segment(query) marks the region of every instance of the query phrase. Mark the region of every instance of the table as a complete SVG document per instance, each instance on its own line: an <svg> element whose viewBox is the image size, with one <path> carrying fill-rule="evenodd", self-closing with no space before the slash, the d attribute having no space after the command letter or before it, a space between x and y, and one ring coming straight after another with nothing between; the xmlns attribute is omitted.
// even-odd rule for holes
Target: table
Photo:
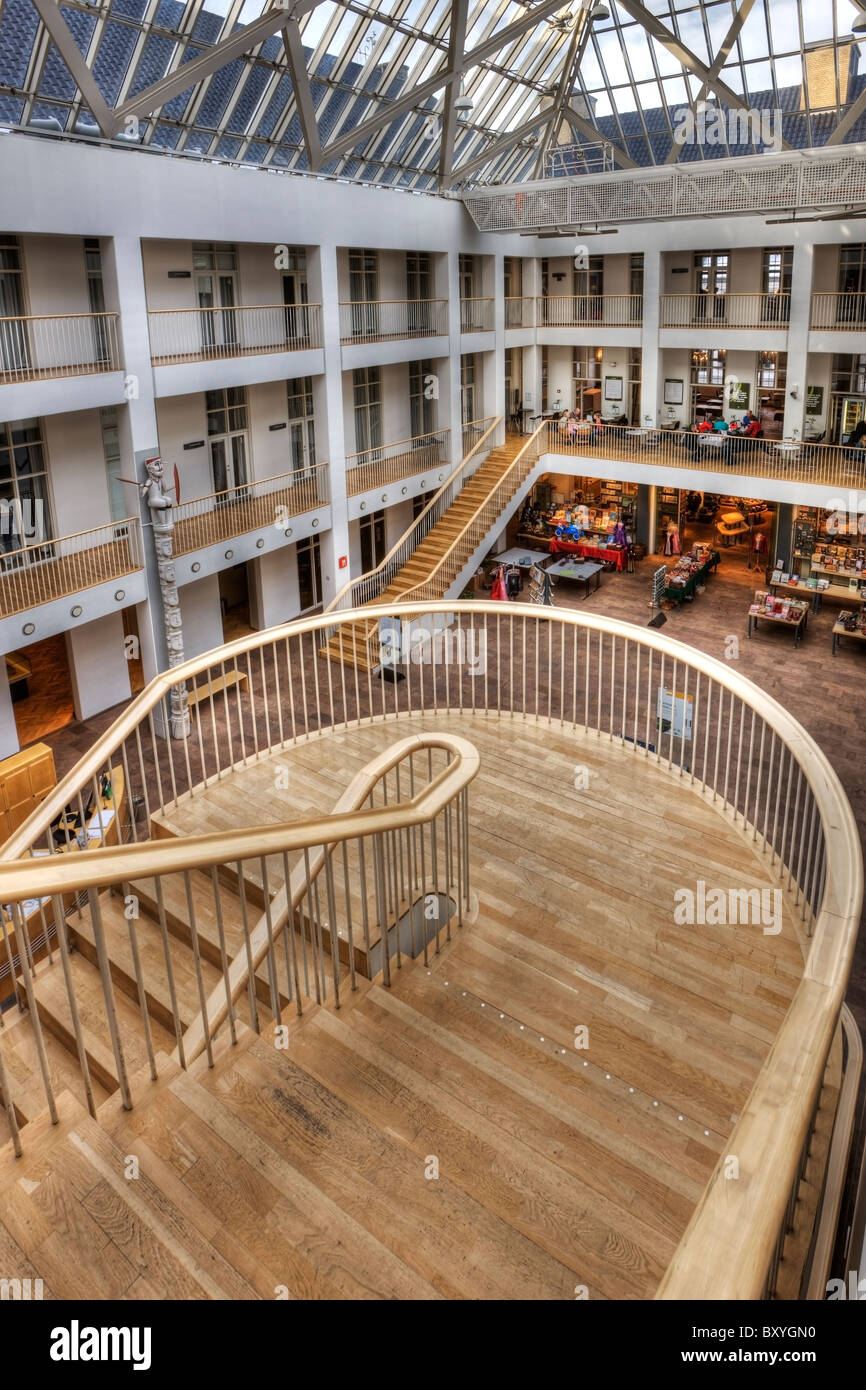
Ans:
<svg viewBox="0 0 866 1390"><path fill-rule="evenodd" d="M689 578L683 585L667 585L662 592L662 597L677 603L679 608L685 598L693 595L698 585L719 565L721 557L718 551L711 551L707 559Z"/></svg>
<svg viewBox="0 0 866 1390"><path fill-rule="evenodd" d="M832 655L835 656L842 637L850 638L861 643L866 642L866 632L856 629L852 630L845 627L842 621L847 614L844 609L839 615L832 629Z"/></svg>
<svg viewBox="0 0 866 1390"><path fill-rule="evenodd" d="M584 583L584 602L591 591L591 581L595 578L594 591L600 587L600 578L604 567L601 563L589 562L576 563L570 559L566 558L548 566L547 573L556 578L575 579Z"/></svg>
<svg viewBox="0 0 866 1390"><path fill-rule="evenodd" d="M561 554L576 555L584 559L589 559L614 564L617 570L621 571L625 568L626 550L620 547L601 547L590 543L567 541L553 537L550 542L550 554Z"/></svg>
<svg viewBox="0 0 866 1390"><path fill-rule="evenodd" d="M763 610L755 614L749 613L747 621L747 635L751 639L753 626L757 632L759 620L785 626L789 629L793 629L793 644L795 648L799 646L802 635L806 629L808 605L804 605L799 611L795 618L785 618L780 615L768 614Z"/></svg>
<svg viewBox="0 0 866 1390"><path fill-rule="evenodd" d="M793 441L777 441L772 446L774 451L788 457L796 457L800 452L800 444Z"/></svg>
<svg viewBox="0 0 866 1390"><path fill-rule="evenodd" d="M521 569L528 569L549 558L549 552L516 547L512 547L500 554L487 556L488 562L498 565L502 564L515 566Z"/></svg>
<svg viewBox="0 0 866 1390"><path fill-rule="evenodd" d="M724 445L726 441L726 432L718 431L709 431L698 435L699 447L703 449L721 449Z"/></svg>
<svg viewBox="0 0 866 1390"><path fill-rule="evenodd" d="M816 614L821 610L821 590L807 588L803 583L796 584L775 582L771 580L768 586L769 591L775 595L779 591L786 591L798 596L797 601L807 602L811 598L811 611Z"/></svg>

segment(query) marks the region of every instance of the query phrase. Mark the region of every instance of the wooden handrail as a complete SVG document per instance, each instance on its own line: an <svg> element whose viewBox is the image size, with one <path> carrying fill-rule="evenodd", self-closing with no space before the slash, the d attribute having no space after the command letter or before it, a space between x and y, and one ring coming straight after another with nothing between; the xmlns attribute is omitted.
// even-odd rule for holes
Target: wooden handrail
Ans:
<svg viewBox="0 0 866 1390"><path fill-rule="evenodd" d="M376 567L362 575L348 581L325 608L324 613L332 613L343 596L357 584L372 577L384 569L436 504L438 500L468 463L487 438L501 422L502 416L492 418L492 422L468 452L455 467L424 508ZM484 419L463 423L462 431L484 423Z"/></svg>
<svg viewBox="0 0 866 1390"><path fill-rule="evenodd" d="M180 513L184 507L190 507L201 503L226 497L231 493L245 492L249 493L254 487L269 483L277 483L289 479L295 479L300 482L306 480L298 476L302 474L310 475L328 467L328 462L319 462L314 464L309 464L283 474L262 478L251 478L246 483L238 484L231 488L198 497L176 505L174 512L175 518L179 517Z"/></svg>
<svg viewBox="0 0 866 1390"><path fill-rule="evenodd" d="M68 319L118 318L119 314L115 311L87 311L79 313L71 313L44 315L30 315L0 316L0 322L11 322L42 321Z"/></svg>
<svg viewBox="0 0 866 1390"><path fill-rule="evenodd" d="M468 531L476 522L481 513L488 504L493 493L500 489L524 457L527 451L538 438L542 431L546 431L548 422L544 421L525 442L505 471L497 481L491 492L478 506L461 530L453 539L451 543L424 580L404 591L400 596L400 605L402 609L404 600L412 601L411 596L428 585L453 553Z"/></svg>
<svg viewBox="0 0 866 1390"><path fill-rule="evenodd" d="M451 429L447 426L434 428L419 435L388 443L377 446L372 446L365 450L346 455L345 460L348 465L350 460L361 458L367 454L374 453L380 454L387 450L397 448L420 441L428 442L436 436L448 434Z"/></svg>
<svg viewBox="0 0 866 1390"><path fill-rule="evenodd" d="M265 309L284 310L321 308L320 303L305 303L253 304L255 305L238 304L219 306L180 306L170 309L147 309L148 314L152 316L179 313L226 313Z"/></svg>
<svg viewBox="0 0 866 1390"><path fill-rule="evenodd" d="M133 517L129 517L116 521L112 520L105 522L98 526L89 528L75 533L48 537L41 541L4 553L0 559L5 558L13 559L32 550L40 550L52 545L60 545L98 532L126 526L135 529L139 524L139 518ZM112 543L109 539L106 543Z"/></svg>
<svg viewBox="0 0 866 1390"><path fill-rule="evenodd" d="M401 299L378 299L355 301L339 301L340 305L346 307L358 307L389 304L447 304L449 300L442 298L425 298L419 299L403 298Z"/></svg>

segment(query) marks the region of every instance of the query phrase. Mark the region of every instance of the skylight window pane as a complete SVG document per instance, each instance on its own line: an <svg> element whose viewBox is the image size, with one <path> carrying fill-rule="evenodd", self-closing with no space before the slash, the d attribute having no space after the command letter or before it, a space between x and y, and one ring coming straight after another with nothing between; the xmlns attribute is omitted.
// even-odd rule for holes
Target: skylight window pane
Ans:
<svg viewBox="0 0 866 1390"><path fill-rule="evenodd" d="M792 49L799 49L799 0L768 0L774 53L790 53Z"/></svg>
<svg viewBox="0 0 866 1390"><path fill-rule="evenodd" d="M612 86L628 80L628 73L621 47L617 38L614 34L601 35L598 42L602 62L609 81Z"/></svg>
<svg viewBox="0 0 866 1390"><path fill-rule="evenodd" d="M711 60L707 48L703 23L699 12L692 12L678 15L677 23L680 37L684 44L702 61L708 65Z"/></svg>
<svg viewBox="0 0 866 1390"><path fill-rule="evenodd" d="M671 51L655 39L650 39L652 52L659 71L662 77L682 75L682 66L680 62Z"/></svg>

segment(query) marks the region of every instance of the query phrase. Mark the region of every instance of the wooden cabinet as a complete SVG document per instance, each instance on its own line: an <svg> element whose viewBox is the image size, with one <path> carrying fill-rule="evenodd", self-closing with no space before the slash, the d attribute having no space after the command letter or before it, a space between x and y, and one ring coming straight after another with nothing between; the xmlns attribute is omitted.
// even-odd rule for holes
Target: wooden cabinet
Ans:
<svg viewBox="0 0 866 1390"><path fill-rule="evenodd" d="M0 847L10 837L56 784L56 777L53 753L50 747L43 743L37 743L0 763Z"/></svg>

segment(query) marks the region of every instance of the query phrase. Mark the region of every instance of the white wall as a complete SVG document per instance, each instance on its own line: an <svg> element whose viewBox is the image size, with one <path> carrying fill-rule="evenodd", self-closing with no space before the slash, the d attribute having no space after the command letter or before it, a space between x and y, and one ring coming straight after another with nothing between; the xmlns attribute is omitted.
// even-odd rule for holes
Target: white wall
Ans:
<svg viewBox="0 0 866 1390"><path fill-rule="evenodd" d="M66 632L66 646L72 685L75 714L78 720L84 720L129 698L131 693L128 662L126 658L122 617L121 612L116 612Z"/></svg>
<svg viewBox="0 0 866 1390"><path fill-rule="evenodd" d="M82 239L78 237L44 235L22 237L22 244L28 312L32 315L90 314L90 305L87 290L85 258ZM7 202L5 212L11 211Z"/></svg>
<svg viewBox="0 0 866 1390"><path fill-rule="evenodd" d="M257 558L248 565L248 580L250 600L251 623L257 630L290 621L299 614L300 608L297 567L296 547L291 545Z"/></svg>
<svg viewBox="0 0 866 1390"><path fill-rule="evenodd" d="M0 658L0 759L7 758L17 752L20 746L14 713L14 707L11 699L5 662Z"/></svg>
<svg viewBox="0 0 866 1390"><path fill-rule="evenodd" d="M103 444L98 410L91 410L48 416L44 420L44 434L56 534L71 534L105 524L111 519L109 493Z"/></svg>
<svg viewBox="0 0 866 1390"><path fill-rule="evenodd" d="M219 578L215 573L180 588L179 595L183 624L184 654L187 659L200 655L223 643L223 631L220 601Z"/></svg>

